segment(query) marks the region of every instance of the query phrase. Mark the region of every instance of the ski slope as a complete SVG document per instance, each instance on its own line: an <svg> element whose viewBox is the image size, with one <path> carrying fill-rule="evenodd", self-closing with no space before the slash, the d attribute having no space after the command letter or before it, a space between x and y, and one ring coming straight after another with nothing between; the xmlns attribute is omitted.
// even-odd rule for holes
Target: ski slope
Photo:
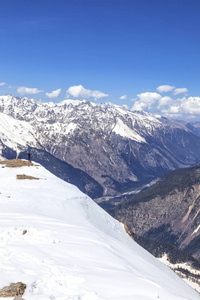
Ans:
<svg viewBox="0 0 200 300"><path fill-rule="evenodd" d="M0 164L0 289L12 282L22 281L28 286L22 298L29 300L139 300L194 300L199 299L199 295L173 272L134 242L125 231L124 226L110 216L89 198L72 185L67 183L56 177L39 165L10 168ZM16 177L23 174L37 178L32 180L27 179L21 180Z"/></svg>

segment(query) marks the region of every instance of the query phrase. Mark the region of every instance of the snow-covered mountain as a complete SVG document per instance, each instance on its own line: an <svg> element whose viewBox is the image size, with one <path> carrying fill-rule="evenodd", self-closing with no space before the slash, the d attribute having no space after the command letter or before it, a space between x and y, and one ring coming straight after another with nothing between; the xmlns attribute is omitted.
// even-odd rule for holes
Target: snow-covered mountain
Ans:
<svg viewBox="0 0 200 300"><path fill-rule="evenodd" d="M66 181L76 185L84 192L93 197L98 195L101 196L103 191L103 189L99 183L97 182L90 176L83 171L72 166L71 165L56 158L44 149L37 139L35 131L32 125L25 121L21 121L13 118L6 114L0 113L0 158L14 158L16 157L27 158L27 154L30 150L31 154L31 158L36 160L56 175L60 177Z"/></svg>
<svg viewBox="0 0 200 300"><path fill-rule="evenodd" d="M27 162L16 160L0 165L0 205L1 209L0 228L0 253L1 257L0 270L1 275L0 288L8 285L12 282L24 282L27 286L23 299L32 300L36 299L45 300L49 299L54 300L118 300L153 300L157 299L166 300L194 300L199 299L199 295L173 272L134 242L125 231L123 224L115 220L99 207L87 196L81 192L74 186L59 179L37 164L31 165Z"/></svg>
<svg viewBox="0 0 200 300"><path fill-rule="evenodd" d="M1 132L2 156L9 158L15 158L20 152L27 152L27 147L42 150L86 173L100 185L97 195L92 197L99 197L101 189L103 195L114 195L138 188L154 179L167 171L193 164L200 160L200 138L198 124L188 124L184 122L172 121L142 112L132 112L123 107L110 104L100 104L83 101L66 100L59 103L43 103L27 98L16 98L9 95L0 97L0 124L2 119L4 124L0 126ZM4 126L5 122L13 124L11 126ZM85 190L90 192L90 186Z"/></svg>

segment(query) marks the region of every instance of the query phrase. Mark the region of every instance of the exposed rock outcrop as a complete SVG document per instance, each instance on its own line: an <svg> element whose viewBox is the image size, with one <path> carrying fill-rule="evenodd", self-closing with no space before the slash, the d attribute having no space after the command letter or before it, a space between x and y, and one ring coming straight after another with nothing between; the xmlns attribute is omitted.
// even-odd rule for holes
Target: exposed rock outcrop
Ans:
<svg viewBox="0 0 200 300"><path fill-rule="evenodd" d="M0 290L0 297L10 297L21 296L23 295L26 288L26 284L25 284L21 282L16 282L18 283L12 283L8 286L3 288L3 289Z"/></svg>

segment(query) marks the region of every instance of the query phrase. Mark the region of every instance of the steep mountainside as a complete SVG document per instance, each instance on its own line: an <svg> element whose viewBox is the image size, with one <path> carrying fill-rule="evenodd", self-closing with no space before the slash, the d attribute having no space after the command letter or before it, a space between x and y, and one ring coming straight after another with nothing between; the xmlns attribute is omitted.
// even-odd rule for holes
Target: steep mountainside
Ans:
<svg viewBox="0 0 200 300"><path fill-rule="evenodd" d="M166 242L162 242L153 240L139 236L131 232L131 235L137 243L164 263L168 266L177 274L200 293L200 262L189 254L183 251L178 249L174 246Z"/></svg>
<svg viewBox="0 0 200 300"><path fill-rule="evenodd" d="M197 164L189 168L185 168L173 171L163 175L157 183L151 187L142 191L127 201L115 207L111 212L114 217L128 225L130 230L140 236L155 240L172 244L178 248L194 256L195 258L200 259L200 174L200 164Z"/></svg>
<svg viewBox="0 0 200 300"><path fill-rule="evenodd" d="M28 153L31 153L31 159L36 161L41 164L50 171L54 174L62 179L75 185L83 192L88 194L92 198L102 195L103 191L103 187L90 176L82 170L75 168L69 164L56 158L44 149L35 138L32 127L28 123L16 120L11 117L4 114L0 113L0 152L2 158L12 159L17 157L27 159L28 157Z"/></svg>
<svg viewBox="0 0 200 300"><path fill-rule="evenodd" d="M109 104L96 104L86 101L76 101L68 100L58 103L42 103L26 98L20 99L8 95L0 97L0 108L1 116L9 116L18 123L18 127L4 126L1 131L1 140L3 144L18 153L26 151L28 146L48 152L57 158L85 172L97 182L104 189L102 195L114 195L138 188L170 170L190 165L200 160L200 137L198 133L198 126L190 125L184 122L172 121L142 112L132 112L123 107ZM92 197L100 197L99 192ZM5 131L9 129L12 135ZM25 135L23 132L25 127Z"/></svg>
<svg viewBox="0 0 200 300"><path fill-rule="evenodd" d="M0 228L1 277L0 289L13 283L21 281L27 286L22 299L33 300L64 300L68 299L75 300L120 300L124 299L151 300L157 299L162 300L195 300L199 299L199 295L172 271L142 248L128 236L123 225L111 217L97 205L87 196L81 192L74 186L59 179L37 164L32 164L25 161L16 160L5 162L0 165L0 205L1 209Z"/></svg>
<svg viewBox="0 0 200 300"><path fill-rule="evenodd" d="M114 201L110 200L103 205L113 216L127 225L132 235L137 242L155 256L159 258L180 276L185 279L200 292L200 163L192 167L176 170L162 176L160 180L154 185L133 196L128 200L121 204L114 206Z"/></svg>

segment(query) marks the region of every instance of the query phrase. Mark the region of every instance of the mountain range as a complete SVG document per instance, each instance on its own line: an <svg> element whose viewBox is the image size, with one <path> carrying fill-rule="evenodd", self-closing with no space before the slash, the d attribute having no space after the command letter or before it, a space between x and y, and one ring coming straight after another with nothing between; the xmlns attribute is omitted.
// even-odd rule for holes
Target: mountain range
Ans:
<svg viewBox="0 0 200 300"><path fill-rule="evenodd" d="M66 168L73 167L74 178L81 178L80 173L84 175L84 179L78 187L93 198L119 195L123 193L139 189L168 171L192 165L200 160L200 123L193 123L171 120L139 111L129 111L126 107L109 104L99 104L86 101L65 100L59 103L42 103L33 99L15 97L8 95L0 97L0 148L2 157L9 158L23 157L27 159L27 153L31 152L35 160L43 164L45 154L47 157L45 167L64 179L77 184L80 180L71 179L62 171ZM55 158L60 161L59 167L55 167Z"/></svg>

